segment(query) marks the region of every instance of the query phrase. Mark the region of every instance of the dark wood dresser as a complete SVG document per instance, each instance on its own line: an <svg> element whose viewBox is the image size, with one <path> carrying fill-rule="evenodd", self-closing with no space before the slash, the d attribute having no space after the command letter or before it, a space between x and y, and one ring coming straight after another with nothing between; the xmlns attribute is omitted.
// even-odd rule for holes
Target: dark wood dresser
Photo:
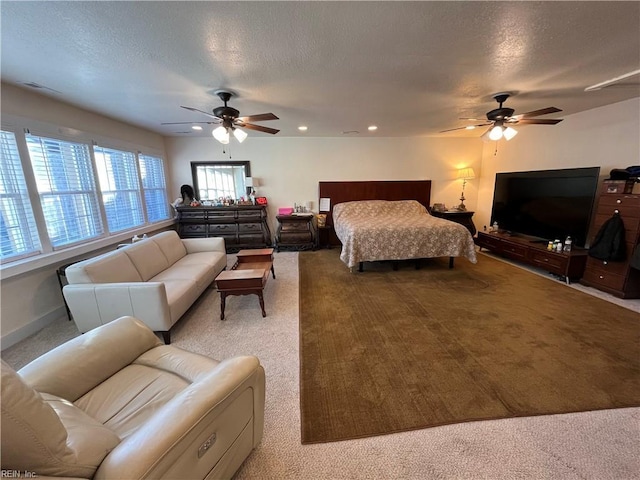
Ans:
<svg viewBox="0 0 640 480"><path fill-rule="evenodd" d="M581 283L588 286L593 287L621 298L640 298L640 271L629 266L629 262L635 248L640 241L640 195L636 194L608 193L605 187L599 196L596 209L594 225L590 240L592 244L597 233L605 222L615 214L619 214L624 222L626 250L627 254L624 261L609 261L588 257L586 269Z"/></svg>
<svg viewBox="0 0 640 480"><path fill-rule="evenodd" d="M523 235L512 235L504 233L496 233L478 232L476 242L478 246L510 259L518 261L547 271L564 278L568 284L570 280L579 280L583 275L587 259L587 249L574 247L570 252L555 252L547 250L547 242L540 243L536 238Z"/></svg>
<svg viewBox="0 0 640 480"><path fill-rule="evenodd" d="M276 215L278 223L275 242L277 251L286 250L307 250L315 248L316 244L316 231L314 221L314 215Z"/></svg>
<svg viewBox="0 0 640 480"><path fill-rule="evenodd" d="M224 237L227 253L232 253L245 248L265 248L273 245L267 217L267 206L232 206L210 207L206 206L192 207L178 207L177 230L181 238Z"/></svg>

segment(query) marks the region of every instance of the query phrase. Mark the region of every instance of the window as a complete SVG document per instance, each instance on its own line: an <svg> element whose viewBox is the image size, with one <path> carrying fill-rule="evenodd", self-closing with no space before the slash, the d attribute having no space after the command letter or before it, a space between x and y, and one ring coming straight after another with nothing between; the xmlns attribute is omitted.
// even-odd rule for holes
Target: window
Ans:
<svg viewBox="0 0 640 480"><path fill-rule="evenodd" d="M102 225L91 159L88 145L74 143L26 134L25 136L49 238L54 249L101 236L104 230Z"/></svg>
<svg viewBox="0 0 640 480"><path fill-rule="evenodd" d="M214 200L229 197L233 199L238 199L247 195L245 179L251 176L250 171L250 162L245 161L243 162L192 162L192 174L195 192L197 197L201 200Z"/></svg>
<svg viewBox="0 0 640 480"><path fill-rule="evenodd" d="M170 218L169 212L163 161L162 158L139 154L138 158L139 160L140 172L148 221L152 223Z"/></svg>
<svg viewBox="0 0 640 480"><path fill-rule="evenodd" d="M144 224L144 217L140 195L138 171L134 153L94 146L94 154L102 197L107 219L108 228L110 232L116 232L133 228Z"/></svg>
<svg viewBox="0 0 640 480"><path fill-rule="evenodd" d="M40 253L40 244L35 220L29 199L24 175L17 147L15 136L12 132L0 131L0 260L9 259L13 260Z"/></svg>

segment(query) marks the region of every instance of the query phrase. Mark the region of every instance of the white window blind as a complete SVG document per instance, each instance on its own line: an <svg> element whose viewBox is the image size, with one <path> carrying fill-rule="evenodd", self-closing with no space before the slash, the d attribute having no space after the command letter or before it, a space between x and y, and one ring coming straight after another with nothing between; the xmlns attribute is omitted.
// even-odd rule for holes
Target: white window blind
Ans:
<svg viewBox="0 0 640 480"><path fill-rule="evenodd" d="M169 212L163 161L162 158L140 154L138 155L143 190L148 222L152 223L170 218L169 217Z"/></svg>
<svg viewBox="0 0 640 480"><path fill-rule="evenodd" d="M142 208L136 159L133 153L95 146L94 153L102 197L106 213L109 232L116 232L133 228L144 224L144 216Z"/></svg>
<svg viewBox="0 0 640 480"><path fill-rule="evenodd" d="M15 136L12 132L0 131L0 258L2 262L15 260L40 253L41 249L36 224L28 194L23 171L16 142Z"/></svg>
<svg viewBox="0 0 640 480"><path fill-rule="evenodd" d="M237 199L245 195L244 188L245 174L245 170L244 166L227 165L211 165L203 166L199 165L197 171L197 176L200 200L212 200L229 197L233 199Z"/></svg>
<svg viewBox="0 0 640 480"><path fill-rule="evenodd" d="M65 246L100 236L104 233L98 206L98 200L89 149L86 145L26 134L25 137L27 144L49 237L53 248Z"/></svg>

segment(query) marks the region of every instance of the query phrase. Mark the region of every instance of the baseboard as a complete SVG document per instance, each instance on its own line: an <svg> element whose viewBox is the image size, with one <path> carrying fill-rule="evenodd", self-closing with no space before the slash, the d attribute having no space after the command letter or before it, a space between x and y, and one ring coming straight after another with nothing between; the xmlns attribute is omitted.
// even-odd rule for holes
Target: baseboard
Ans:
<svg viewBox="0 0 640 480"><path fill-rule="evenodd" d="M60 306L47 314L5 335L0 338L0 349L3 350L12 346L37 332L61 317L66 317L67 314L64 306Z"/></svg>

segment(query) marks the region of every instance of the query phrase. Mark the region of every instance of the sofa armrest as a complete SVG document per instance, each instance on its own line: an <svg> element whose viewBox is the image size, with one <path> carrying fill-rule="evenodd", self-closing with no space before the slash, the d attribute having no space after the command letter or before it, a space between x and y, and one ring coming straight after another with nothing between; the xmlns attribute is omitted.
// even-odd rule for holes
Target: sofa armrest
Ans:
<svg viewBox="0 0 640 480"><path fill-rule="evenodd" d="M265 382L264 370L256 357L237 357L220 362L209 375L192 384L160 409L144 426L122 441L104 460L96 472L94 479L190 478L230 478L251 450L260 442L263 433ZM202 447L210 440L210 448ZM215 474L211 473L215 465ZM227 452L233 444L234 448Z"/></svg>
<svg viewBox="0 0 640 480"><path fill-rule="evenodd" d="M44 392L74 401L129 364L145 352L162 343L150 329L137 319L130 317L122 317L73 339L41 356L18 371L25 382L39 392Z"/></svg>
<svg viewBox="0 0 640 480"><path fill-rule="evenodd" d="M154 331L168 331L173 324L171 316L165 286L163 282L128 282L120 283L69 284L63 287L63 294L77 326L80 332L87 332L122 316L132 316L137 318Z"/></svg>
<svg viewBox="0 0 640 480"><path fill-rule="evenodd" d="M213 251L217 251L222 253L226 253L225 242L223 237L209 237L205 238L181 239L184 245L188 254L202 252Z"/></svg>

